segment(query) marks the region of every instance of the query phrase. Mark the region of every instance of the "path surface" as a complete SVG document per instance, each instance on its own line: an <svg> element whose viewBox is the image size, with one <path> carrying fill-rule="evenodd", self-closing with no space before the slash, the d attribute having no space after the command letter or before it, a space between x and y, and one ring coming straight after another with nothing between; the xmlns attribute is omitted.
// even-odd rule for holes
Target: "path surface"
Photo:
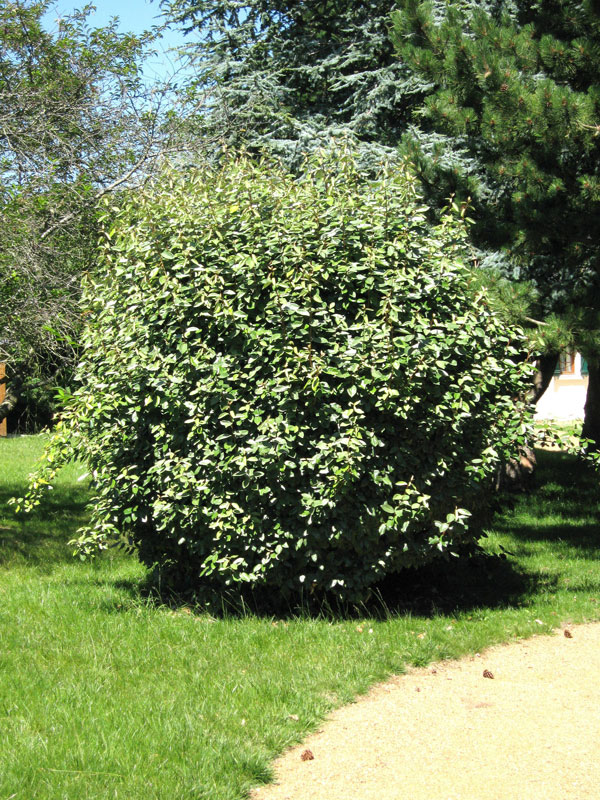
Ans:
<svg viewBox="0 0 600 800"><path fill-rule="evenodd" d="M252 800L571 800L600 800L600 623L571 627L572 638L567 638L562 629L552 634L492 648L480 655L412 671L375 687L367 696L333 713L318 731L276 762L276 783L256 790ZM302 760L307 749L315 756L312 760ZM494 675L493 679L482 677L485 669Z"/></svg>

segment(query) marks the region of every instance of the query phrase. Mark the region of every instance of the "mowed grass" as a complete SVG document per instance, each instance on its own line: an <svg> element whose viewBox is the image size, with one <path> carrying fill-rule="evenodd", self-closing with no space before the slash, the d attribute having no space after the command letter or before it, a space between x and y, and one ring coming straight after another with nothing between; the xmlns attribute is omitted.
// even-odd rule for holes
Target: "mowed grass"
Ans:
<svg viewBox="0 0 600 800"><path fill-rule="evenodd" d="M144 569L132 557L110 552L93 564L75 560L67 543L84 517L85 487L76 481L82 470L72 466L35 516L16 519L6 502L11 495L23 492L26 476L42 446L41 437L0 440L0 799L30 800L100 798L182 800L241 800L253 785L268 779L271 758L316 726L328 710L355 697L377 681L408 666L478 651L493 643L544 632L562 624L600 618L600 509L597 478L562 453L542 453L537 493L512 498L512 507L495 519L487 545L490 552L510 551L507 559L482 559L455 564L449 577L438 570L409 576L393 600L381 597L367 613L350 618L298 615L276 618L252 615L215 618L184 606L170 607L143 598Z"/></svg>

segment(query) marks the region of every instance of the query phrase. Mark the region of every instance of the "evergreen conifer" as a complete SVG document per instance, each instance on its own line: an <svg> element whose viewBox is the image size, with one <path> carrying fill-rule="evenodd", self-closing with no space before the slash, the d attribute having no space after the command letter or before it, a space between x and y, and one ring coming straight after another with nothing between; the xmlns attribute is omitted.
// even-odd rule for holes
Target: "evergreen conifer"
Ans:
<svg viewBox="0 0 600 800"><path fill-rule="evenodd" d="M453 140L454 150L419 145L419 136L413 138L422 173L429 183L472 196L478 220L475 232L477 244L493 252L503 252L505 269L512 278L530 280L537 290L543 323L553 314L559 314L563 327L569 326L573 341L588 357L590 378L583 435L600 442L600 349L598 338L600 303L600 242L597 235L600 219L600 3L564 0L500 3L487 9L450 4L440 16L440 4L406 1L394 16L394 38L401 62L408 65L431 87L419 118L423 130L436 133L441 143ZM556 324L548 326L546 349L556 347Z"/></svg>
<svg viewBox="0 0 600 800"><path fill-rule="evenodd" d="M188 52L194 67L192 91L205 98L203 114L196 119L201 133L235 147L242 146L252 151L266 150L281 157L288 165L297 166L307 152L334 136L346 135L356 140L371 162L395 156L400 139L406 128L411 104L422 99L423 86L397 58L389 34L394 0L351 0L344 4L329 2L299 3L292 0L204 0L171 0L168 14L189 32L200 32L199 40L189 45Z"/></svg>

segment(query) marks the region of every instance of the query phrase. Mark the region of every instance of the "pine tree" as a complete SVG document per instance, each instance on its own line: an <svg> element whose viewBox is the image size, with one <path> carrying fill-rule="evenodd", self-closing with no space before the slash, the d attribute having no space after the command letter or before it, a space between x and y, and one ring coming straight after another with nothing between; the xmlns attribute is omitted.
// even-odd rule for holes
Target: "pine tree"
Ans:
<svg viewBox="0 0 600 800"><path fill-rule="evenodd" d="M424 177L431 183L472 198L478 222L474 238L481 248L504 254L503 266L512 278L531 280L538 294L542 323L556 313L589 360L590 376L584 434L600 443L600 350L597 333L600 326L600 181L600 3L564 1L497 3L495 8L459 8L457 4L446 4L445 14L440 15L440 4L405 1L394 17L394 39L401 62L409 65L431 88L418 119L424 131L434 132L442 143L453 140L454 149L419 146L418 136L413 138Z"/></svg>

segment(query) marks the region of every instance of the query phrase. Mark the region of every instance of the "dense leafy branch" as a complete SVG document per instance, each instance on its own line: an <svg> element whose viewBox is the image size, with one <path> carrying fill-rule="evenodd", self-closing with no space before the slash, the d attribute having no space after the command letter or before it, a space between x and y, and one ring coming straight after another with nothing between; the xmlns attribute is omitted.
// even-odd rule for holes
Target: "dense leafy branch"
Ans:
<svg viewBox="0 0 600 800"><path fill-rule="evenodd" d="M461 220L450 214L433 229L409 168L389 169L367 182L353 152L338 145L332 153L307 162L300 178L268 164L227 157L222 169L203 163L183 174L169 171L125 203L104 237L99 274L85 287L91 322L85 330L79 385L67 405L25 505L42 493L64 460L76 456L87 461L93 478L92 522L77 542L84 554L117 541L133 544L144 563L157 569L163 586L194 592L200 598L241 587L263 587L289 595L306 591L363 601L375 582L400 570L464 551L478 539L500 460L513 454L528 433L531 410L525 401L514 402L528 376L522 332L500 319L464 264L465 233Z"/></svg>

